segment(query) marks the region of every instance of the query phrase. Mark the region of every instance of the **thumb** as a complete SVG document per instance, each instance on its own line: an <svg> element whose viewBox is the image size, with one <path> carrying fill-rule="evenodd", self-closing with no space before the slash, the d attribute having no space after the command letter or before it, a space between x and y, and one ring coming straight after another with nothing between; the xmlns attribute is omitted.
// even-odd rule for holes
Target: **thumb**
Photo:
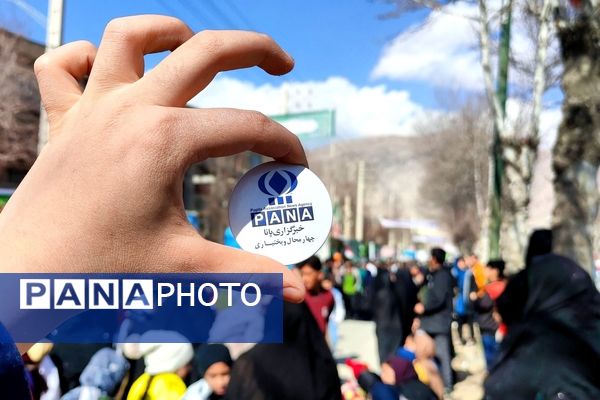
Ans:
<svg viewBox="0 0 600 400"><path fill-rule="evenodd" d="M174 264L182 266L184 271L188 271L212 273L283 273L283 296L286 301L297 303L303 301L305 293L304 285L298 275L280 263L270 258L215 243L199 237L186 237L182 239L181 250L177 252L176 258L180 261Z"/></svg>

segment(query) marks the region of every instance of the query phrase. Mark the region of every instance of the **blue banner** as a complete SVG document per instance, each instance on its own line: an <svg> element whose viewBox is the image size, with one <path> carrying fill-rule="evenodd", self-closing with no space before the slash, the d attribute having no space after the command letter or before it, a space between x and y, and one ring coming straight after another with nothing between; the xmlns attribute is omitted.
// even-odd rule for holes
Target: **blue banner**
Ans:
<svg viewBox="0 0 600 400"><path fill-rule="evenodd" d="M33 343L45 339L57 343L100 343L188 341L192 343L219 342L238 343L280 343L282 339L282 274L69 274L26 274L0 273L0 322L5 326L15 342Z"/></svg>

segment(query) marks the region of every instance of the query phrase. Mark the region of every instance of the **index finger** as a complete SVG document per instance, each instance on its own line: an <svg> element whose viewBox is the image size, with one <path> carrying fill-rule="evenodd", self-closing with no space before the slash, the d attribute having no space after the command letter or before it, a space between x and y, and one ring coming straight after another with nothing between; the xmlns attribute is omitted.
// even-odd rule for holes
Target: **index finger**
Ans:
<svg viewBox="0 0 600 400"><path fill-rule="evenodd" d="M152 134L163 134L168 135L171 145L178 156L181 168L186 168L193 164L212 157L219 157L236 154L246 151L252 151L286 163L308 166L306 155L299 138L283 126L261 113L255 111L232 109L193 109L156 107L156 114L164 113L162 118L165 123L162 128L163 132L156 132Z"/></svg>
<svg viewBox="0 0 600 400"><path fill-rule="evenodd" d="M282 75L292 70L295 61L269 36L255 32L239 31L204 31L195 35L180 46L140 80L136 84L144 94L140 96L153 104L167 106L183 106L192 98L209 84L218 72L223 71L258 66L267 72L274 75Z"/></svg>
<svg viewBox="0 0 600 400"><path fill-rule="evenodd" d="M187 25L177 18L160 15L138 15L113 19L106 27L90 77L89 87L95 86L118 85L137 81L144 74L144 55L152 53L175 49L194 35Z"/></svg>

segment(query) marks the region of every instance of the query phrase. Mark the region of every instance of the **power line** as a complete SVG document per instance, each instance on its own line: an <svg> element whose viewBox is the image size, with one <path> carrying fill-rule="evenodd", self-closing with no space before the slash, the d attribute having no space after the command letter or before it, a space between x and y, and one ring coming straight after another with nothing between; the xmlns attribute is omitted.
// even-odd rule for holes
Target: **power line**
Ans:
<svg viewBox="0 0 600 400"><path fill-rule="evenodd" d="M256 29L253 25L243 14L239 9L233 2L234 1L230 0L224 2L232 11L237 17L249 30L256 30Z"/></svg>
<svg viewBox="0 0 600 400"><path fill-rule="evenodd" d="M206 25L212 25L214 28L220 24L215 24L212 18L207 18L201 10L197 8L193 1L186 2L185 0L179 0L179 3L191 13L206 29ZM211 19L209 22L208 19Z"/></svg>
<svg viewBox="0 0 600 400"><path fill-rule="evenodd" d="M229 17L211 0L206 0L202 3L206 5L213 11L214 14L224 22L225 22L225 25L231 28L235 28L235 23L233 23Z"/></svg>
<svg viewBox="0 0 600 400"><path fill-rule="evenodd" d="M178 12L173 8L171 4L164 0L156 0L159 5L160 5L168 11L171 15L176 16L177 16Z"/></svg>
<svg viewBox="0 0 600 400"><path fill-rule="evenodd" d="M34 7L29 4L23 0L6 0L19 8L24 12L30 17L32 18L34 22L40 26L45 29L46 27L46 16Z"/></svg>
<svg viewBox="0 0 600 400"><path fill-rule="evenodd" d="M184 0L178 0L181 6L182 6L198 21L206 28L206 22L208 18L210 14L210 20L209 22L212 27L223 27L223 22L226 26L224 27L235 28L236 24L211 0L205 0L201 5L205 5L212 10L212 14L203 10L192 0L188 1ZM230 2L226 2L238 19L245 24L247 29L256 30L253 25L234 4ZM157 2L170 12L176 16L177 12L172 6L168 0L157 0ZM246 70L248 74L258 77L261 72L254 68ZM296 78L302 81L303 77L301 73L296 72ZM218 18L220 23L215 23L216 18ZM310 109L310 100L308 104L308 109Z"/></svg>

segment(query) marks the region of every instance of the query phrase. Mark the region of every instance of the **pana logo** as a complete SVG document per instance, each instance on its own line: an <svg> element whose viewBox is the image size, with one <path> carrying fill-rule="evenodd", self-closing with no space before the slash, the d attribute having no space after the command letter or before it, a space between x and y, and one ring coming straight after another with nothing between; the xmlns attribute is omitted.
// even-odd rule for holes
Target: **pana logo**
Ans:
<svg viewBox="0 0 600 400"><path fill-rule="evenodd" d="M261 176L258 181L258 186L261 191L267 195L272 196L268 198L269 205L280 204L287 204L292 203L292 197L290 194L296 187L298 182L295 174L287 170L273 171L269 171Z"/></svg>
<svg viewBox="0 0 600 400"><path fill-rule="evenodd" d="M259 227L289 223L296 223L314 220L313 208L311 203L294 205L291 193L295 190L298 184L297 176L289 170L275 170L262 174L258 181L258 187L260 191L268 196L268 206L260 210L252 210L251 217L253 227Z"/></svg>

